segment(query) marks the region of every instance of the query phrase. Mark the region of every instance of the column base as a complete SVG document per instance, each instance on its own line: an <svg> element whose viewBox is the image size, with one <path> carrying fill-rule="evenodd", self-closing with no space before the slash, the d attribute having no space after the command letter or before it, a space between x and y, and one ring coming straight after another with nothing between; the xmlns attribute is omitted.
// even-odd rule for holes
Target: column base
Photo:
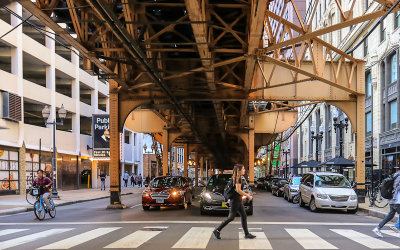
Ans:
<svg viewBox="0 0 400 250"><path fill-rule="evenodd" d="M358 198L358 202L361 203L365 203L365 199L366 191L365 189L357 189L355 190Z"/></svg>

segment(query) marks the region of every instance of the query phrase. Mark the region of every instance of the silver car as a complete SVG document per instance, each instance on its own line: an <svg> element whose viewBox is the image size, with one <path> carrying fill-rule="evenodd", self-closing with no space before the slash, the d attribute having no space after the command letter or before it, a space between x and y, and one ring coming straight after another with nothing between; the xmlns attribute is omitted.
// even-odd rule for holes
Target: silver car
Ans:
<svg viewBox="0 0 400 250"><path fill-rule="evenodd" d="M347 179L341 174L329 172L313 172L304 175L301 180L299 188L299 203L303 208L307 203L309 206L311 211L315 212L321 209L329 209L346 210L347 212L354 213L358 210L358 197Z"/></svg>
<svg viewBox="0 0 400 250"><path fill-rule="evenodd" d="M284 187L283 197L290 202L292 202L294 196L298 193L299 189L300 181L302 177L291 177L288 182Z"/></svg>

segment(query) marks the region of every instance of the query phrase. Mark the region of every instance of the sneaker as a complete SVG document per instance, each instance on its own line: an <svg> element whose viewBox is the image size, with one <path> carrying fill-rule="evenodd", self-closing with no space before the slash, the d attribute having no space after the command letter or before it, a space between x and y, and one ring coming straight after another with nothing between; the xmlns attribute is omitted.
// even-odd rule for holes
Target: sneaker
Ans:
<svg viewBox="0 0 400 250"><path fill-rule="evenodd" d="M214 236L218 239L221 239L220 234L220 232L216 230L213 231Z"/></svg>
<svg viewBox="0 0 400 250"><path fill-rule="evenodd" d="M400 233L400 229L394 226L391 226L390 229L397 233Z"/></svg>
<svg viewBox="0 0 400 250"><path fill-rule="evenodd" d="M250 232L249 234L245 235L245 237L243 238L248 239L252 239L256 238L256 236L251 234Z"/></svg>
<svg viewBox="0 0 400 250"><path fill-rule="evenodd" d="M380 238L383 238L383 236L380 231L380 229L378 229L377 227L372 230L376 235L377 236Z"/></svg>

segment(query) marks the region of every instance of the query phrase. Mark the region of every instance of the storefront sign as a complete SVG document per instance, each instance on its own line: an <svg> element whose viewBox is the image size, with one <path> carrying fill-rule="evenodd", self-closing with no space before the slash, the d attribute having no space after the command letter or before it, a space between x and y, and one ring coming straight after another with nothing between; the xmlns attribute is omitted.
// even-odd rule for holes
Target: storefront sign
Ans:
<svg viewBox="0 0 400 250"><path fill-rule="evenodd" d="M109 126L109 115L103 115L97 114L92 116L92 128L93 150L93 156L94 158L98 157L102 158L106 157L110 157L110 145L109 141L110 137Z"/></svg>

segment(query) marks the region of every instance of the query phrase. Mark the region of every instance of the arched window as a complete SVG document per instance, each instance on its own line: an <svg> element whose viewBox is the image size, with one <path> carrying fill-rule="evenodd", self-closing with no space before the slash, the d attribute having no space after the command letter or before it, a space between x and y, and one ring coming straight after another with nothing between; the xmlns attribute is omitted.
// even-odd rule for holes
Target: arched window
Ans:
<svg viewBox="0 0 400 250"><path fill-rule="evenodd" d="M393 83L397 81L398 67L398 60L397 53L394 53L391 57L389 61L390 63L389 67L390 71L390 78L391 82L389 83Z"/></svg>
<svg viewBox="0 0 400 250"><path fill-rule="evenodd" d="M365 88L366 98L371 97L372 93L372 88L371 77L371 73L369 70L366 74L365 81L366 79L366 84Z"/></svg>

